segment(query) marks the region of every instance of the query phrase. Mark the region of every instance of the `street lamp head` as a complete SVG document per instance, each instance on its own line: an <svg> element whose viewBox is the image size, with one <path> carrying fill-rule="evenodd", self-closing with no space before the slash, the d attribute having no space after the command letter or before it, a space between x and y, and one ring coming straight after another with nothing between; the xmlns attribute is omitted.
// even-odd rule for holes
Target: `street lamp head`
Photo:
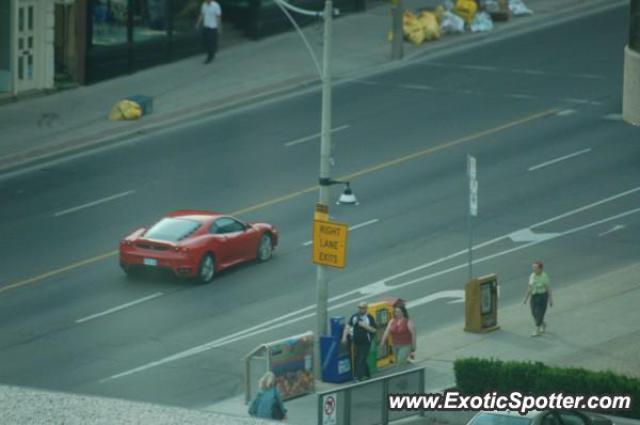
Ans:
<svg viewBox="0 0 640 425"><path fill-rule="evenodd" d="M357 205L359 204L357 200L350 187L350 185L347 181L345 189L341 195L340 196L338 201L337 202L338 205Z"/></svg>

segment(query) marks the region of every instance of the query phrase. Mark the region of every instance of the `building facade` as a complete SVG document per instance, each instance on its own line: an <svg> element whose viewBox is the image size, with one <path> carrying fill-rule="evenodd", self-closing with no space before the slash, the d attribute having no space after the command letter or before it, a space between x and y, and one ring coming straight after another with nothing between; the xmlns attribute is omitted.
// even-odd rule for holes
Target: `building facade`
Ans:
<svg viewBox="0 0 640 425"><path fill-rule="evenodd" d="M55 3L50 0L0 0L0 94L16 96L20 93L52 88L54 84L54 19Z"/></svg>
<svg viewBox="0 0 640 425"><path fill-rule="evenodd" d="M0 96L14 96L34 90L59 88L66 84L90 84L201 53L202 49L201 35L194 27L203 0L0 0ZM255 39L291 29L291 25L274 0L218 0L222 7L224 21L249 38ZM365 9L365 0L334 0L334 5L344 13ZM324 0L287 0L292 4L307 9L322 10ZM296 17L301 26L318 18Z"/></svg>

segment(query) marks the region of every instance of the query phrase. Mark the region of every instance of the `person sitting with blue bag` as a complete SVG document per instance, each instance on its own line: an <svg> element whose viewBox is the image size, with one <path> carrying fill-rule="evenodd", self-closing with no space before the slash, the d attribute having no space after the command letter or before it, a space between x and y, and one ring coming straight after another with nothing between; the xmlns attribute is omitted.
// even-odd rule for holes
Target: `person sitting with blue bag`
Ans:
<svg viewBox="0 0 640 425"><path fill-rule="evenodd" d="M285 419L287 411L285 407L280 393L276 385L276 378L273 372L269 371L258 381L259 390L252 402L249 408L249 414L255 417L280 420Z"/></svg>

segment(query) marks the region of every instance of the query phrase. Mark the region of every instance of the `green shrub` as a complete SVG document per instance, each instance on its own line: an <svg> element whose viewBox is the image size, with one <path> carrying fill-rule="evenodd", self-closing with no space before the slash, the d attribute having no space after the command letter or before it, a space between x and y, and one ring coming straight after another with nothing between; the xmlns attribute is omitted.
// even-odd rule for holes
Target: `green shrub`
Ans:
<svg viewBox="0 0 640 425"><path fill-rule="evenodd" d="M598 396L603 395L631 395L632 402L631 411L602 411L605 413L632 418L640 419L640 380L616 374L612 372L591 371L581 368L565 368L551 367L539 362L503 361L495 359L465 358L454 361L454 370L457 389L463 393L470 394L484 394L489 392L496 391L500 394L507 394L514 391L538 396L559 393L570 395Z"/></svg>

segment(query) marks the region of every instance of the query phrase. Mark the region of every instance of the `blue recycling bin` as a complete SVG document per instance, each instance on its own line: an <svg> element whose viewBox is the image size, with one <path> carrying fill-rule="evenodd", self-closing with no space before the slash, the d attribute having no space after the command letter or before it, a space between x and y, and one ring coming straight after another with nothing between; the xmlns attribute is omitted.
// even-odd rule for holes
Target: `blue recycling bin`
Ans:
<svg viewBox="0 0 640 425"><path fill-rule="evenodd" d="M321 373L323 382L340 383L352 380L352 369L351 358L348 344L342 344L341 339L345 321L345 317L334 317L330 319L330 329L331 335L320 337L320 347L322 374Z"/></svg>
<svg viewBox="0 0 640 425"><path fill-rule="evenodd" d="M345 317L341 316L337 316L335 317L331 317L330 320L330 335L334 337L340 338L342 337L342 333L345 325L346 320Z"/></svg>

